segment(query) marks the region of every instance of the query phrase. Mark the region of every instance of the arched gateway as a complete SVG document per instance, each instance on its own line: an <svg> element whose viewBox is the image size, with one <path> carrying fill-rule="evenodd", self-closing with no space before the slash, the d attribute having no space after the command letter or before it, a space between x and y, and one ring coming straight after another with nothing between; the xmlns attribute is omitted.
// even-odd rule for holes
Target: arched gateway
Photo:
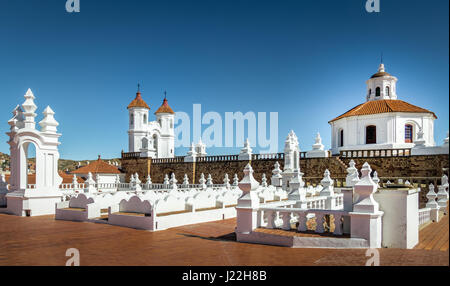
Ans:
<svg viewBox="0 0 450 286"><path fill-rule="evenodd" d="M61 202L61 195L59 191L59 187L62 182L62 178L58 175L58 163L59 157L58 146L60 143L58 140L61 135L57 133L58 122L54 118L54 112L49 106L43 111L44 117L39 123L41 130L35 129L35 120L37 107L34 103L34 96L30 88L25 95L25 102L20 106L18 105L13 111L13 118L9 120L10 130L7 134L9 136L11 172L9 193L6 195L7 211L12 214L23 216L28 215L32 216L41 215L54 214L55 210L55 203ZM34 145L36 158L35 164L36 180L34 184L28 183L28 166L27 161L31 144Z"/></svg>

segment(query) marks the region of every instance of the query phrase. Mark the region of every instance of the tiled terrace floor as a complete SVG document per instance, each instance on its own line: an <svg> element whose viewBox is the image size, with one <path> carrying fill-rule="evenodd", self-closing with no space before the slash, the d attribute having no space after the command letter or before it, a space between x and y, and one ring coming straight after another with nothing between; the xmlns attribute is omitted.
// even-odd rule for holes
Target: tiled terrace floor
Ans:
<svg viewBox="0 0 450 286"><path fill-rule="evenodd" d="M235 219L179 227L154 233L103 224L57 221L50 216L27 218L0 214L0 265L65 265L66 260L65 253L68 248L76 248L80 250L81 265L211 265L215 266L230 265L365 265L366 258L364 250L310 249L295 249L273 246L239 243L235 241L234 233ZM449 265L448 234L448 215L437 224L432 224L421 231L420 236L421 244L414 250L388 249L380 249L380 265Z"/></svg>

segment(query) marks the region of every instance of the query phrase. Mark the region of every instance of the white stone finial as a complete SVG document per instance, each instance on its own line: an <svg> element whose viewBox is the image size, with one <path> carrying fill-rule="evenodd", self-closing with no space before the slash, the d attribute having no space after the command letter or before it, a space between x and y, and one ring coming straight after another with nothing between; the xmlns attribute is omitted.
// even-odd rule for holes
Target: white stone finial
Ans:
<svg viewBox="0 0 450 286"><path fill-rule="evenodd" d="M241 150L239 156L238 154L238 159L241 160L251 160L252 152L252 148L250 147L250 143L248 137L244 143L244 147Z"/></svg>
<svg viewBox="0 0 450 286"><path fill-rule="evenodd" d="M239 183L239 179L237 174L235 172L233 179L233 186L238 186Z"/></svg>
<svg viewBox="0 0 450 286"><path fill-rule="evenodd" d="M189 179L187 174L184 174L183 182L183 186L186 186L186 188L189 184Z"/></svg>
<svg viewBox="0 0 450 286"><path fill-rule="evenodd" d="M429 191L426 196L428 200L428 201L426 205L426 209L427 208L435 209L440 207L436 201L437 195L434 191L434 186L435 185L431 184L429 186Z"/></svg>
<svg viewBox="0 0 450 286"><path fill-rule="evenodd" d="M36 115L35 110L36 112L37 107L34 102L35 97L34 96L31 90L29 88L24 97L25 97L25 101L22 105L22 109L25 111L23 112L24 118L24 127L27 128L35 129L35 119Z"/></svg>
<svg viewBox="0 0 450 286"><path fill-rule="evenodd" d="M373 193L377 192L377 186L370 176L372 170L369 164L365 162L361 170L362 176L359 182L354 185L354 191L357 196L357 200L354 204L353 208L355 212L366 213L373 213L371 214L379 213L379 205L373 197Z"/></svg>
<svg viewBox="0 0 450 286"><path fill-rule="evenodd" d="M119 185L120 183L120 176L117 174L115 178L115 184ZM119 187L118 185L117 187Z"/></svg>
<svg viewBox="0 0 450 286"><path fill-rule="evenodd" d="M75 189L79 188L78 187L78 180L76 175L73 175L72 182L74 190Z"/></svg>
<svg viewBox="0 0 450 286"><path fill-rule="evenodd" d="M208 174L206 185L209 187L212 187L213 186L213 182L211 174Z"/></svg>
<svg viewBox="0 0 450 286"><path fill-rule="evenodd" d="M374 179L372 179L377 186L379 186L379 182L380 180L378 176L377 171L374 171L373 178Z"/></svg>
<svg viewBox="0 0 450 286"><path fill-rule="evenodd" d="M385 67L383 63L380 63L378 70L378 72L385 72Z"/></svg>
<svg viewBox="0 0 450 286"><path fill-rule="evenodd" d="M141 184L141 180L139 178L139 174L137 173L135 173L135 181L136 185L137 185Z"/></svg>
<svg viewBox="0 0 450 286"><path fill-rule="evenodd" d="M262 179L261 186L263 187L267 187L268 185L266 175L264 172L262 175Z"/></svg>
<svg viewBox="0 0 450 286"><path fill-rule="evenodd" d="M47 106L43 112L44 116L43 120L40 122L39 123L40 127L41 125L41 132L54 133L58 132L57 131L57 126L60 124L55 120L54 116L55 112L49 107L51 106Z"/></svg>
<svg viewBox="0 0 450 286"><path fill-rule="evenodd" d="M206 184L204 183L206 183L206 179L205 178L204 173L201 173L201 175L199 181L200 184L202 189L205 189L206 188Z"/></svg>
<svg viewBox="0 0 450 286"><path fill-rule="evenodd" d="M346 186L348 187L352 187L359 181L359 177L357 168L354 166L356 165L353 159L349 162L349 168L347 168L347 172L348 174L346 178Z"/></svg>
<svg viewBox="0 0 450 286"><path fill-rule="evenodd" d="M169 184L170 186L170 181L167 173L166 175L165 173L163 185L167 187Z"/></svg>
<svg viewBox="0 0 450 286"><path fill-rule="evenodd" d="M224 177L224 180L223 181L226 188L229 188L230 186L230 180L228 174L226 173Z"/></svg>
<svg viewBox="0 0 450 286"><path fill-rule="evenodd" d="M446 138L444 140L444 146L448 146L449 144L449 131L447 131Z"/></svg>
<svg viewBox="0 0 450 286"><path fill-rule="evenodd" d="M321 186L322 184L323 188L320 192L320 195L323 196L330 196L334 195L334 191L333 187L334 183L334 180L331 179L330 173L328 169L326 169L324 173L324 177L321 181Z"/></svg>
<svg viewBox="0 0 450 286"><path fill-rule="evenodd" d="M152 182L150 174L148 174L146 181L146 185L149 186L153 185L152 184Z"/></svg>
<svg viewBox="0 0 450 286"><path fill-rule="evenodd" d="M244 169L244 177L239 183L239 188L245 193L252 191L254 191L259 187L259 183L254 179L253 174L253 169L250 164L247 164L245 168Z"/></svg>
<svg viewBox="0 0 450 286"><path fill-rule="evenodd" d="M172 189L177 189L177 182L178 182L175 176L175 173L172 173L171 176L170 180L170 184Z"/></svg>
<svg viewBox="0 0 450 286"><path fill-rule="evenodd" d="M319 132L318 132L315 139L315 144L313 144L313 150L320 150L320 151L324 150L324 145L322 143L321 137Z"/></svg>

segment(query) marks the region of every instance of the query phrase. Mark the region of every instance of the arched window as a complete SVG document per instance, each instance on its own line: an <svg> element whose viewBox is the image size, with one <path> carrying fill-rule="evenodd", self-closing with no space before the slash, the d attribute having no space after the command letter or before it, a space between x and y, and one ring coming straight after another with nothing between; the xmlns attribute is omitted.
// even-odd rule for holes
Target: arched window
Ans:
<svg viewBox="0 0 450 286"><path fill-rule="evenodd" d="M134 123L134 114L131 114L130 117L130 124L133 125Z"/></svg>
<svg viewBox="0 0 450 286"><path fill-rule="evenodd" d="M376 144L376 126L371 125L366 127L366 144Z"/></svg>
<svg viewBox="0 0 450 286"><path fill-rule="evenodd" d="M340 129L338 133L338 147L340 147L344 146L344 133L343 129Z"/></svg>
<svg viewBox="0 0 450 286"><path fill-rule="evenodd" d="M370 88L369 91L368 95L370 96L372 92Z"/></svg>
<svg viewBox="0 0 450 286"><path fill-rule="evenodd" d="M410 124L406 124L405 127L405 143L412 143L413 141L413 126Z"/></svg>
<svg viewBox="0 0 450 286"><path fill-rule="evenodd" d="M376 90L376 95L374 96L379 97L380 95L381 91L380 87L377 87Z"/></svg>
<svg viewBox="0 0 450 286"><path fill-rule="evenodd" d="M156 151L157 150L158 144L158 138L156 134L154 134L153 137L153 147Z"/></svg>
<svg viewBox="0 0 450 286"><path fill-rule="evenodd" d="M142 140L142 149L148 149L148 139L144 137Z"/></svg>
<svg viewBox="0 0 450 286"><path fill-rule="evenodd" d="M146 124L147 122L147 116L148 115L144 114L143 119L143 124Z"/></svg>
<svg viewBox="0 0 450 286"><path fill-rule="evenodd" d="M389 96L390 98L390 89L388 85L385 90L386 96Z"/></svg>

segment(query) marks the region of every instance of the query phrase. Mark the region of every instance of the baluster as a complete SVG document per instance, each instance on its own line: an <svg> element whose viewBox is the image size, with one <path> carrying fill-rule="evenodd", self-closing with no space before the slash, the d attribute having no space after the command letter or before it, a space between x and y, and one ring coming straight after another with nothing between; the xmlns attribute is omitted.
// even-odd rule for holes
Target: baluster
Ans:
<svg viewBox="0 0 450 286"><path fill-rule="evenodd" d="M342 220L341 222L342 215L340 214L335 214L334 217L334 222L335 228L333 233L336 235L342 235L343 233Z"/></svg>
<svg viewBox="0 0 450 286"><path fill-rule="evenodd" d="M283 221L283 224L282 229L285 230L290 230L291 228L291 219L292 217L290 212L284 212L282 213L281 213Z"/></svg>
<svg viewBox="0 0 450 286"><path fill-rule="evenodd" d="M305 212L302 212L298 213L298 223L299 223L298 227L298 231L302 232L307 231L307 213Z"/></svg>
<svg viewBox="0 0 450 286"><path fill-rule="evenodd" d="M277 226L275 226L275 221L277 213L274 211L266 211L267 213L267 228L273 229Z"/></svg>
<svg viewBox="0 0 450 286"><path fill-rule="evenodd" d="M321 213L317 213L315 214L316 220L316 232L319 233L323 233L325 232L323 224L325 223L325 216Z"/></svg>

